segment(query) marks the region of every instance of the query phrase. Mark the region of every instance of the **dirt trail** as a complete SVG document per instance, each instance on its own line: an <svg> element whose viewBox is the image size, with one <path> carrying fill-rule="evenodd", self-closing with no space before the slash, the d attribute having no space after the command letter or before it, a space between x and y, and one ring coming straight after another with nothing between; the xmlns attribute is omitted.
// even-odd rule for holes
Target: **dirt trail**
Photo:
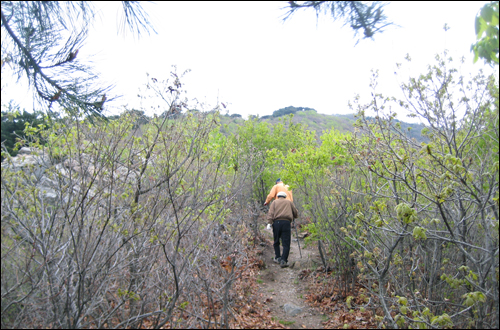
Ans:
<svg viewBox="0 0 500 330"><path fill-rule="evenodd" d="M316 269L318 266L317 261L319 258L317 250L313 247L304 248L304 239L299 239L300 246L302 251L302 259L300 256L299 250L295 235L295 230L292 228L292 239L289 260L290 267L286 268L281 268L278 264L273 262L274 254L274 249L272 243L272 232L264 229L262 233L264 237L269 238L269 242L262 250L262 259L265 263L266 267L260 271L257 282L259 283L259 294L262 298L271 314L277 321L293 329L312 328L322 328L322 322L326 320L325 316L315 309L311 307L305 302L306 294L310 294L305 282L301 280L299 276L304 269ZM293 316L285 312L284 305L288 303L303 308L299 315Z"/></svg>

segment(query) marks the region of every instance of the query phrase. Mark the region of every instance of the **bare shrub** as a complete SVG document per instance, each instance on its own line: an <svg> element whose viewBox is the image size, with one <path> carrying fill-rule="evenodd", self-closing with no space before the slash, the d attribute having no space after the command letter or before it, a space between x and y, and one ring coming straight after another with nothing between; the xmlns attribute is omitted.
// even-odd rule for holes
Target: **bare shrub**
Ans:
<svg viewBox="0 0 500 330"><path fill-rule="evenodd" d="M110 121L69 120L55 125L50 131L38 130L46 143L42 145L36 138L29 144L37 150L27 158L8 158L2 167L2 327L57 327L66 328L119 327L227 327L232 301L231 287L248 261L244 250L248 232L241 216L230 211L237 206L235 196L248 172L247 163L238 162L240 170L237 176L231 160L236 146L218 132L217 113L180 114L172 109L181 109L185 105L178 95L165 88L170 82L177 90L182 86L175 72L171 80L149 87L166 103L168 111L143 126L135 125L137 118L132 114Z"/></svg>

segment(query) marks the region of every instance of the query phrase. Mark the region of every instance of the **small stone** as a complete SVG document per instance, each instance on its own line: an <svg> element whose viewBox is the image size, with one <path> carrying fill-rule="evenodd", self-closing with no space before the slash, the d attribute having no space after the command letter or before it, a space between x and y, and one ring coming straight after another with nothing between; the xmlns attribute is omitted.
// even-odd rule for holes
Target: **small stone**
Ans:
<svg viewBox="0 0 500 330"><path fill-rule="evenodd" d="M283 307L287 315L292 316L292 317L297 315L301 313L302 312L302 308L293 304L289 303L286 303Z"/></svg>

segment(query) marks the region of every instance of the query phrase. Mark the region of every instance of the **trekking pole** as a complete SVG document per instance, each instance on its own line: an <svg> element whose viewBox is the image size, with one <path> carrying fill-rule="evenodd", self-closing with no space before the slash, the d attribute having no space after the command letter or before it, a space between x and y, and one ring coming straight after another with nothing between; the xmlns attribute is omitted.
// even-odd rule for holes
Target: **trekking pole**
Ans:
<svg viewBox="0 0 500 330"><path fill-rule="evenodd" d="M299 249L300 257L301 258L302 258L301 249L300 247L298 233L297 228L297 224L295 223L294 225L296 233L296 237Z"/></svg>

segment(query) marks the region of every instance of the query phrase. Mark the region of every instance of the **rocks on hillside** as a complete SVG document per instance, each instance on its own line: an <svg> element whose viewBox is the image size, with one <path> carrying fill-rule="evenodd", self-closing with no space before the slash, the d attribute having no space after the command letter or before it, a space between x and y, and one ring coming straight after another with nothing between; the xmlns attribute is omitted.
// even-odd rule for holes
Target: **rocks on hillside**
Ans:
<svg viewBox="0 0 500 330"><path fill-rule="evenodd" d="M12 157L7 157L2 163L2 169L9 169L15 172L21 171L24 172L22 179L25 184L32 185L39 189L41 198L52 205L56 205L60 201L67 201L69 192L78 193L82 190L79 184L86 178L91 178L100 183L106 186L111 177L109 174L103 175L103 168L95 168L93 160L91 156L83 153L74 158L69 158L61 160L57 160L49 156L46 151L34 148L24 147L19 150L18 156ZM134 182L138 174L137 169L131 169L123 165L118 165L113 174L113 178L123 181ZM65 186L65 194L61 192L61 186ZM94 194L93 188L89 193L89 197Z"/></svg>

